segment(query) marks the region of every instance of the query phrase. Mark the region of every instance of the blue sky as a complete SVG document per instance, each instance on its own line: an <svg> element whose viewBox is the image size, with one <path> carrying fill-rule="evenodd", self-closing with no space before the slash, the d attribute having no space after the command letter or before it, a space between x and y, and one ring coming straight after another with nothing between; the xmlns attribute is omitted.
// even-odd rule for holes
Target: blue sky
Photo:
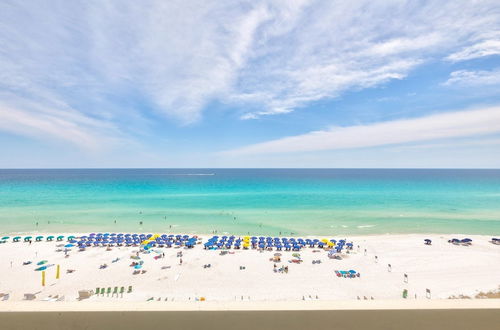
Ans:
<svg viewBox="0 0 500 330"><path fill-rule="evenodd" d="M112 1L6 1L0 2L0 167L413 167L451 167L500 168L500 3L496 1Z"/></svg>

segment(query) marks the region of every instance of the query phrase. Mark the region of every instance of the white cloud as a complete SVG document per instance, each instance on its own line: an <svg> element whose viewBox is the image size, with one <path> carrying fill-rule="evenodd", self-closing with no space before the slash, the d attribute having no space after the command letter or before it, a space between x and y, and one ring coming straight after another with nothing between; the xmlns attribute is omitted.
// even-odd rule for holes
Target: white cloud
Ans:
<svg viewBox="0 0 500 330"><path fill-rule="evenodd" d="M301 135L284 138L256 144L224 152L226 154L253 154L303 152L329 150L363 148L442 139L462 137L479 136L496 133L500 133L500 107L492 107L483 109L446 113L411 119L405 119L346 127L334 127L321 131L315 131Z"/></svg>
<svg viewBox="0 0 500 330"><path fill-rule="evenodd" d="M113 124L98 120L93 119L69 108L62 110L46 107L26 102L17 108L7 105L0 101L0 130L6 131L11 133L33 137L39 139L62 140L89 151L101 151L106 149L111 146L124 142L125 139L121 137L121 133Z"/></svg>
<svg viewBox="0 0 500 330"><path fill-rule="evenodd" d="M500 55L500 32L497 36L498 39L485 40L467 47L446 57L446 59L453 62L463 61L478 58L486 56L496 55Z"/></svg>
<svg viewBox="0 0 500 330"><path fill-rule="evenodd" d="M455 85L463 86L486 85L495 85L500 84L500 68L495 70L488 71L484 70L473 71L465 70L460 70L450 73L450 78L442 84L446 86Z"/></svg>

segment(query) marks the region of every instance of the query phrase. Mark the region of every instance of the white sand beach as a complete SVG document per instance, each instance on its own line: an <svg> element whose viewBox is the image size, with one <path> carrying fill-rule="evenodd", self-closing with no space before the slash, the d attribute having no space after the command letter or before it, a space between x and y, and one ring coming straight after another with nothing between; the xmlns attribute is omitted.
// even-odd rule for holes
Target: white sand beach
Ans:
<svg viewBox="0 0 500 330"><path fill-rule="evenodd" d="M348 237L346 241L353 242L353 250L342 254L342 260L328 259L328 251L315 248L304 248L300 253L301 264L291 262L293 251L281 251L281 262L276 264L278 269L283 266L288 266L288 273L272 271L274 263L270 260L277 251L241 250L230 250L222 256L220 250L205 250L201 243L193 248L154 248L160 253L139 254L145 273L133 275L134 268L130 266L139 247L114 247L109 251L104 247L90 247L81 252L75 247L70 249L66 258L60 245L68 242L8 242L0 245L0 304L6 305L24 300L26 294L35 294L33 301L50 303L57 300L85 304L93 302L98 304L154 301L169 304L203 303L227 306L232 302L275 303L311 301L320 302L350 300L403 300L403 289L408 291L408 300L444 299L462 295L474 298L478 293L498 290L500 283L500 246L488 242L492 237L473 235L436 235L412 234L408 235L387 235ZM78 301L78 291L125 287L125 293L116 295L110 294L94 295L83 301ZM46 265L54 265L46 269L46 285L42 287L40 271L35 271L38 261L47 260ZM335 276L335 270L354 270L360 273L360 277L348 278ZM453 237L473 239L470 246L454 245L447 242ZM60 278L56 279L56 265L60 265ZM432 245L424 245L424 238L432 239ZM177 254L182 251L182 266ZM101 264L107 264L108 268L100 269ZM203 243L210 236L202 236ZM430 297L426 295L426 289L430 289ZM322 262L313 264L314 259ZM127 292L130 285L133 292ZM31 261L29 265L22 264Z"/></svg>

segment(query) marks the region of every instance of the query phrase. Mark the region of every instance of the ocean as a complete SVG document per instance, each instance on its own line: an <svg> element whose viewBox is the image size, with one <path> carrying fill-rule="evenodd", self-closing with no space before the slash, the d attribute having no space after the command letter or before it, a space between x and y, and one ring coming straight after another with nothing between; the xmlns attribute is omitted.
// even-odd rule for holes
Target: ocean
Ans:
<svg viewBox="0 0 500 330"><path fill-rule="evenodd" d="M409 233L480 234L498 236L500 232L500 170L390 169L5 169L0 171L0 230L1 234L35 232L81 232L98 231L121 232L161 232L209 234L215 231L220 233L263 235L325 235L332 236Z"/></svg>

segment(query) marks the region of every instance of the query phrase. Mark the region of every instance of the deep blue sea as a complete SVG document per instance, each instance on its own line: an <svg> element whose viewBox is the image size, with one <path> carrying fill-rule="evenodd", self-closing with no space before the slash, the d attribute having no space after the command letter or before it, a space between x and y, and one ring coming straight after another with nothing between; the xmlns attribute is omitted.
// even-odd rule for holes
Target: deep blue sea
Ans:
<svg viewBox="0 0 500 330"><path fill-rule="evenodd" d="M354 169L88 169L14 170L0 170L0 233L30 232L128 231L210 233L216 229L218 233L283 235L292 233L298 235L355 235L393 233L457 233L500 235L500 170Z"/></svg>

